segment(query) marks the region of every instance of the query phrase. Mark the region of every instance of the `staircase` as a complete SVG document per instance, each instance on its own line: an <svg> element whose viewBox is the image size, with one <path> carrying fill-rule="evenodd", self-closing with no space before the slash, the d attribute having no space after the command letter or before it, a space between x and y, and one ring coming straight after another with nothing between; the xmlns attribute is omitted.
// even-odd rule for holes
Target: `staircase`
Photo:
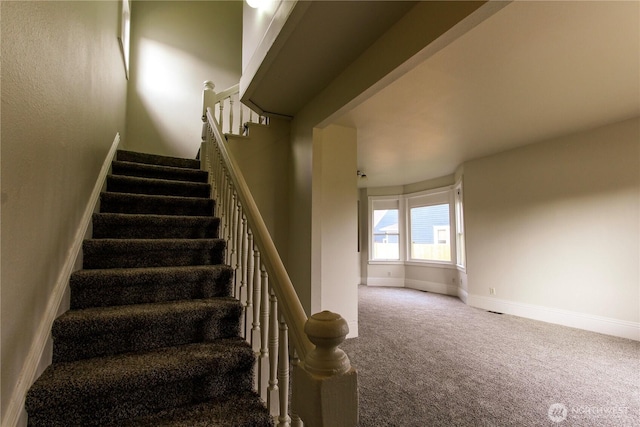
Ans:
<svg viewBox="0 0 640 427"><path fill-rule="evenodd" d="M200 161L119 151L100 201L101 210L93 216L93 238L85 241L83 248L83 269L74 273L70 280L70 310L57 318L52 327L53 362L36 381L28 392L25 405L32 426L272 426L272 419L259 397L253 390L255 354L240 335L241 303L231 296L233 270L224 263L225 241L218 238L219 219L213 216L214 207L206 172L200 170Z"/></svg>

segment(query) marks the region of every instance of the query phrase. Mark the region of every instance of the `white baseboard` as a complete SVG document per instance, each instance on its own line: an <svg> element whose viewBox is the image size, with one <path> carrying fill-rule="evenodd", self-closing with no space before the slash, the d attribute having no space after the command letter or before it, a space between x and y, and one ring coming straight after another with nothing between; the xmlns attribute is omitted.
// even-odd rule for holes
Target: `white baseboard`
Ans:
<svg viewBox="0 0 640 427"><path fill-rule="evenodd" d="M479 308L546 322L629 339L640 341L640 323L587 314L565 310L510 301L501 299L470 294L467 298L468 305Z"/></svg>
<svg viewBox="0 0 640 427"><path fill-rule="evenodd" d="M375 277L368 277L366 282L367 286L393 287L404 287L404 279L402 278Z"/></svg>
<svg viewBox="0 0 640 427"><path fill-rule="evenodd" d="M63 298L68 287L70 276L74 269L76 261L81 254L82 245L96 207L99 201L99 197L120 141L120 135L117 133L103 164L78 228L74 237L72 245L69 249L60 273L57 279L51 296L39 324L36 334L26 358L9 402L3 422L2 427L15 427L20 420L25 420L24 407L26 394L38 375L38 367L49 365L50 361L43 360L45 348L49 339L53 323L58 314Z"/></svg>
<svg viewBox="0 0 640 427"><path fill-rule="evenodd" d="M466 304L468 304L468 295L467 291L460 287L458 287L457 290L457 295L460 300Z"/></svg>
<svg viewBox="0 0 640 427"><path fill-rule="evenodd" d="M429 292L442 294L454 296L458 296L457 287L453 285L450 285L436 282L411 279L405 279L405 287Z"/></svg>

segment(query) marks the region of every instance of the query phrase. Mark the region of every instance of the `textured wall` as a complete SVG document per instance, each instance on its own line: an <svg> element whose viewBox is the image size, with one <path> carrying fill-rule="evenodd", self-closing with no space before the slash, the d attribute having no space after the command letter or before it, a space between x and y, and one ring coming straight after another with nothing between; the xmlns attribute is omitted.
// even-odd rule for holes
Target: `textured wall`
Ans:
<svg viewBox="0 0 640 427"><path fill-rule="evenodd" d="M7 406L31 346L56 280L60 273L101 166L117 132L124 132L126 82L122 58L118 42L120 5L116 2L6 2L1 2L2 97L1 159L2 197L1 313L2 333L2 396L1 409L4 425Z"/></svg>
<svg viewBox="0 0 640 427"><path fill-rule="evenodd" d="M239 83L241 70L242 26L242 1L141 1L133 3L131 29L131 71L128 90L127 111L127 135L126 148L151 153L194 158L199 148L201 139L201 115L203 82L208 79L214 82L217 92Z"/></svg>

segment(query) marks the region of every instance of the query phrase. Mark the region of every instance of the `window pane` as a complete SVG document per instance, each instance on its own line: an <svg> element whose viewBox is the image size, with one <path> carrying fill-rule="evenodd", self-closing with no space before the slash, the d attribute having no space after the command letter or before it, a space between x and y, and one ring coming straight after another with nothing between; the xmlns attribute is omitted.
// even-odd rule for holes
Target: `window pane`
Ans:
<svg viewBox="0 0 640 427"><path fill-rule="evenodd" d="M411 208L410 212L411 230L411 258L422 260L451 261L451 256L449 210L449 204L426 206Z"/></svg>
<svg viewBox="0 0 640 427"><path fill-rule="evenodd" d="M398 209L381 209L373 211L373 228L372 259L377 260L397 260L400 258L399 253L399 232Z"/></svg>

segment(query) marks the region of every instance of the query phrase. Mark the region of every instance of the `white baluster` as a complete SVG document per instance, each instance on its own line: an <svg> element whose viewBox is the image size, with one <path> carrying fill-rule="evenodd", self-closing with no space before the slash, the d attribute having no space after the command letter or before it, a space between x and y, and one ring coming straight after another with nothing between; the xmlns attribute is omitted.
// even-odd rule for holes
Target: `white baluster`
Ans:
<svg viewBox="0 0 640 427"><path fill-rule="evenodd" d="M234 101L232 96L229 96L229 105L230 103L229 112L229 133L233 133L232 132L234 125L234 110L233 112Z"/></svg>
<svg viewBox="0 0 640 427"><path fill-rule="evenodd" d="M255 259L254 250L255 252L253 233L250 227L246 226L247 232L247 256L246 287L246 291L244 309L244 337L249 343L251 339L251 325L253 321L253 304L254 282L254 263Z"/></svg>
<svg viewBox="0 0 640 427"><path fill-rule="evenodd" d="M269 296L268 275L264 266L265 265L261 265L261 301L260 305L261 309L260 314L261 323L260 340L260 348L258 368L258 390L263 400L267 401L267 391L269 376L269 354L268 350L269 336Z"/></svg>
<svg viewBox="0 0 640 427"><path fill-rule="evenodd" d="M278 316L277 299L273 289L270 289L270 299L269 348L269 383L267 395L267 407L272 415L278 415L278 404L279 388L277 371L278 363L278 351L279 333Z"/></svg>
<svg viewBox="0 0 640 427"><path fill-rule="evenodd" d="M250 341L254 352L258 353L260 349L260 336L261 326L260 311L261 307L260 303L261 297L261 292L260 253L257 246L254 246L254 265L253 288L253 308L251 330Z"/></svg>
<svg viewBox="0 0 640 427"><path fill-rule="evenodd" d="M239 120L238 133L239 135L243 135L243 124L244 126L243 119L243 114L244 108L242 103L240 103L239 112Z"/></svg>
<svg viewBox="0 0 640 427"><path fill-rule="evenodd" d="M288 328L284 318L282 316L279 323L280 330L279 331L280 336L278 362L279 403L278 427L289 427L291 420L288 413L289 393L289 359L288 336Z"/></svg>
<svg viewBox="0 0 640 427"><path fill-rule="evenodd" d="M291 427L305 427L301 419L298 414L293 400L292 399L291 406ZM294 348L291 363L291 371L293 376L295 375L295 371L300 368L300 360ZM293 388L292 393L294 393L297 391Z"/></svg>
<svg viewBox="0 0 640 427"><path fill-rule="evenodd" d="M233 213L232 209L233 203L233 191L230 179L229 179L227 175L227 195L225 203L225 209L227 217L225 228L225 238L229 246L228 251L228 257L227 264L232 265L233 261L232 250L233 244L231 241L233 234Z"/></svg>
<svg viewBox="0 0 640 427"><path fill-rule="evenodd" d="M221 130L225 129L224 128L224 100L220 100L219 105L219 125Z"/></svg>
<svg viewBox="0 0 640 427"><path fill-rule="evenodd" d="M234 191L232 202L233 202L232 209L232 233L231 237L232 247L232 255L231 259L232 265L234 271L233 286L233 296L237 298L237 292L238 270L239 266L238 245L239 243L238 234L240 227L240 220L238 213L237 196Z"/></svg>
<svg viewBox="0 0 640 427"><path fill-rule="evenodd" d="M237 295L238 300L242 302L246 297L245 293L246 293L247 254L246 231L246 219L242 207L238 202L239 228L238 237L239 279L239 287ZM244 323L244 305L241 322L242 326Z"/></svg>

